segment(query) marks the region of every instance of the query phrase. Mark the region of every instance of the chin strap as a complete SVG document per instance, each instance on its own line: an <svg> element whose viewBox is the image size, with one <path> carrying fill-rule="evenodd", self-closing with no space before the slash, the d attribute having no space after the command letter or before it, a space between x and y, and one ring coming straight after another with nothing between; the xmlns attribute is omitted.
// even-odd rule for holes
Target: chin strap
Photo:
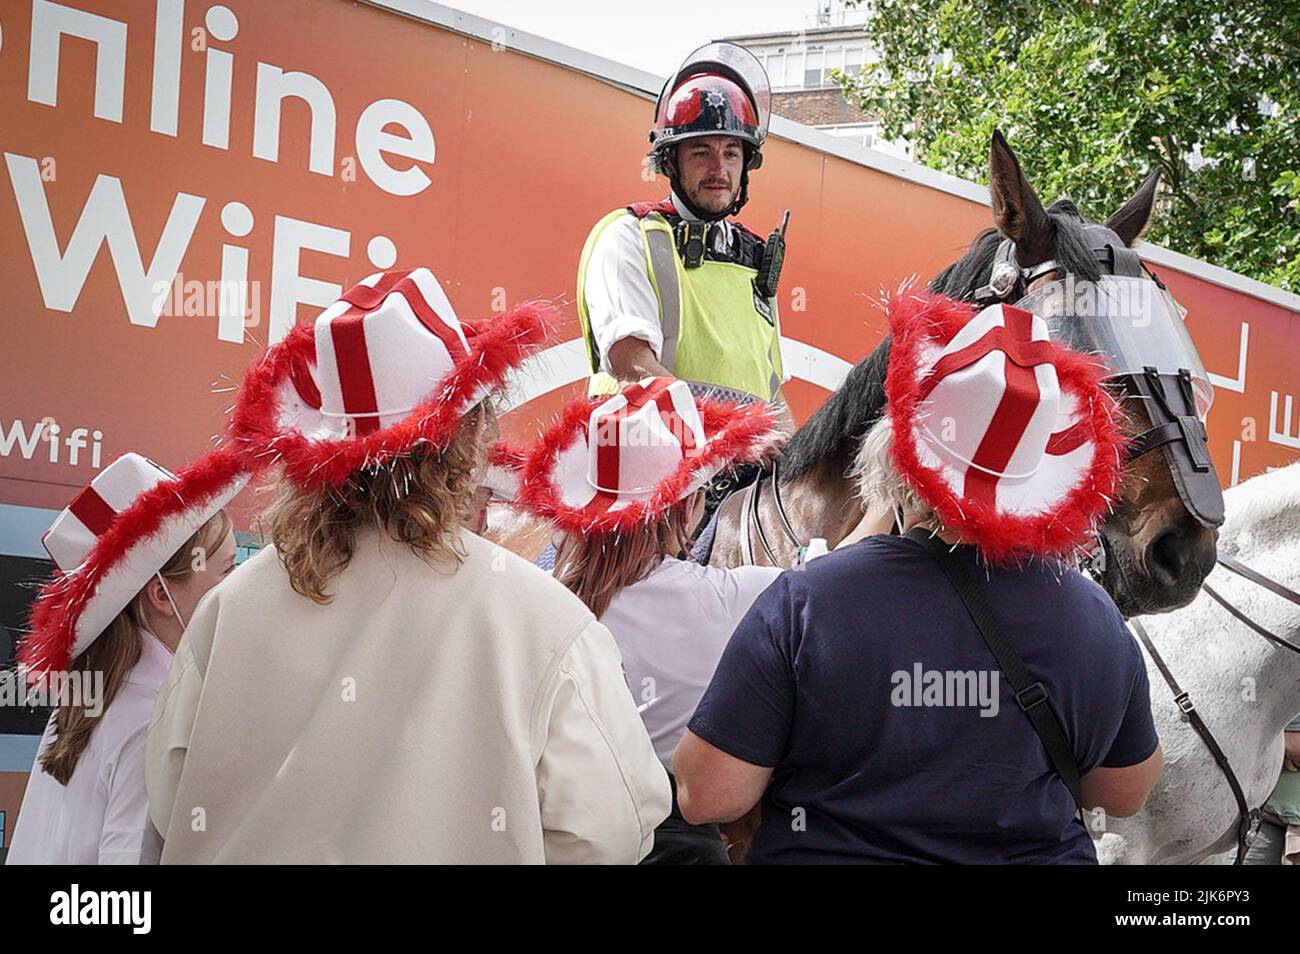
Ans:
<svg viewBox="0 0 1300 954"><path fill-rule="evenodd" d="M167 585L160 572L156 572L155 575L162 586L163 590L168 602L181 626L182 631L186 628L187 623L174 601Z"/></svg>

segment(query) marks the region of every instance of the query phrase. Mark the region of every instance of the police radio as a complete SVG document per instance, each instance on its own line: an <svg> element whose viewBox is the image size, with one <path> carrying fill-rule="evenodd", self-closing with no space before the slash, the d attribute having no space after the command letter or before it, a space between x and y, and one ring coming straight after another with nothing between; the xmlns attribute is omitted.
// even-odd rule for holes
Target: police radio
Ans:
<svg viewBox="0 0 1300 954"><path fill-rule="evenodd" d="M785 235L791 211L786 210L781 225L770 234L765 244L755 280L755 287L762 298L773 298L776 294L785 253Z"/></svg>

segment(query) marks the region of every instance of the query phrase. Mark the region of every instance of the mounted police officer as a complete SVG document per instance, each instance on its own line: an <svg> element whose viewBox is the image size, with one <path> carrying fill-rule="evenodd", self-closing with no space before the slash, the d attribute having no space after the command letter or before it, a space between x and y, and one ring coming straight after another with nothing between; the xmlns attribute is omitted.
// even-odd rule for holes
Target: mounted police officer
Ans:
<svg viewBox="0 0 1300 954"><path fill-rule="evenodd" d="M593 228L582 251L577 282L579 315L593 373L589 395L616 394L622 386L649 376L672 376L688 381L695 396L770 403L783 430L793 432L793 420L780 388L787 378L782 358L776 290L785 250L785 221L765 239L733 218L748 201L749 172L761 166L770 113L770 84L761 63L745 49L730 43L711 43L693 52L667 81L659 97L650 134L652 169L670 179L670 196L658 202L636 203L607 214ZM755 479L761 468L749 466L719 476L710 489L696 557L706 562L712 538L712 515L725 495Z"/></svg>
<svg viewBox="0 0 1300 954"><path fill-rule="evenodd" d="M761 166L770 110L770 88L763 67L749 52L731 43L714 43L696 50L666 83L658 101L650 139L652 168L669 179L671 194L661 202L633 204L605 215L590 233L581 256L578 278L578 309L592 367L591 395L616 393L621 385L649 376L674 376L688 381L697 393L771 403L788 424L790 418L780 388L786 377L781 355L776 285L784 249L783 227L765 240L733 218L748 200L749 172Z"/></svg>

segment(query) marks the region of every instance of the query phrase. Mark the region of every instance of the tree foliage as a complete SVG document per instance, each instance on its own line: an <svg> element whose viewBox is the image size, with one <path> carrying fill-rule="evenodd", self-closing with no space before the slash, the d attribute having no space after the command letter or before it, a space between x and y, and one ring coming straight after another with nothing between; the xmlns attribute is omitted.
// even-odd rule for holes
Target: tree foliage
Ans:
<svg viewBox="0 0 1300 954"><path fill-rule="evenodd" d="M860 75L839 77L847 95L882 120L885 137L909 139L919 162L964 178L985 181L990 134L1001 126L1043 199L1072 197L1092 219L1102 220L1119 206L1152 167L1161 168L1164 191L1147 239L1292 291L1300 291L1300 1L1283 0L875 0L865 29L881 60Z"/></svg>

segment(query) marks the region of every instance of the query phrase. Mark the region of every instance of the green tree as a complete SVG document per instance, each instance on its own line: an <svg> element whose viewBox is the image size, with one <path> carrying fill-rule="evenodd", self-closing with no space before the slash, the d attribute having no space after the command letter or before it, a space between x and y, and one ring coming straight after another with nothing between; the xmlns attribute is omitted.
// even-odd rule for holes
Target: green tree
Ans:
<svg viewBox="0 0 1300 954"><path fill-rule="evenodd" d="M1151 168L1160 167L1164 189L1147 239L1292 291L1300 291L1300 1L1284 0L874 0L865 29L881 60L858 75L838 77L849 98L882 120L884 136L910 140L918 162L965 178L986 181L989 140L994 127L1002 128L1043 200L1069 196L1092 218L1102 220L1119 206Z"/></svg>

